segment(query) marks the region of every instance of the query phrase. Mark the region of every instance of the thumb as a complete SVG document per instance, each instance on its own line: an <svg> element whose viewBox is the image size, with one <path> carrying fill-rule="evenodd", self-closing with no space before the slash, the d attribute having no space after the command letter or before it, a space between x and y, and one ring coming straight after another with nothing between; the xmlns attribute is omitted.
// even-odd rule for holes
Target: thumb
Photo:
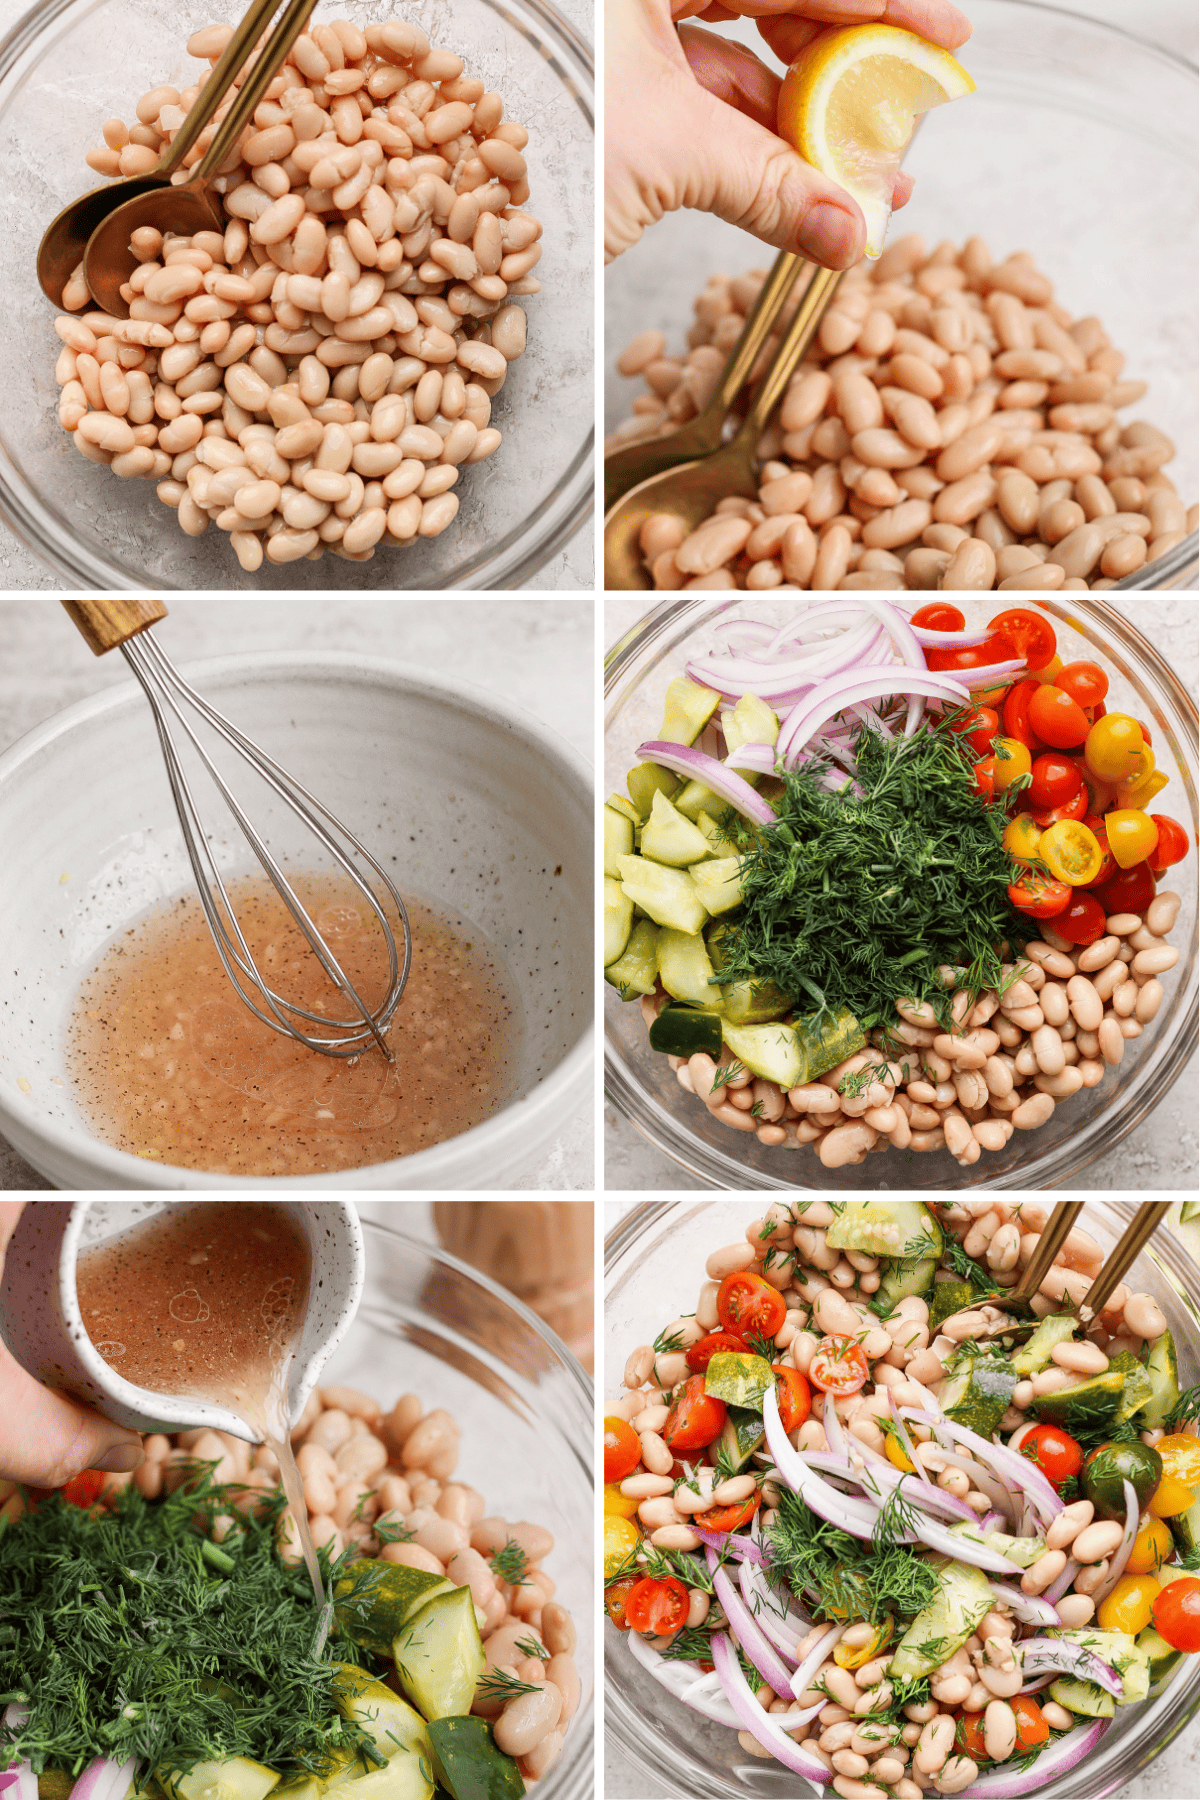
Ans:
<svg viewBox="0 0 1200 1800"><path fill-rule="evenodd" d="M0 1345L0 1418L7 1422L0 1429L0 1474L23 1484L58 1489L84 1469L99 1469L112 1473L128 1473L143 1461L142 1438L69 1396L41 1385Z"/></svg>

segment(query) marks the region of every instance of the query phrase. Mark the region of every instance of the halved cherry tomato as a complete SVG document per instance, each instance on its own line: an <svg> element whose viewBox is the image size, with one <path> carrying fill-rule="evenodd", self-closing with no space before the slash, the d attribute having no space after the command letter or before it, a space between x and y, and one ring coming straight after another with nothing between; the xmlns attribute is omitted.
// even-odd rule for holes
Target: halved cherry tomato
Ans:
<svg viewBox="0 0 1200 1800"><path fill-rule="evenodd" d="M868 1380L869 1365L865 1350L850 1338L827 1336L821 1340L809 1366L808 1379L813 1386L836 1395L848 1395L859 1391Z"/></svg>
<svg viewBox="0 0 1200 1800"><path fill-rule="evenodd" d="M704 1448L718 1436L725 1423L726 1409L722 1401L705 1393L705 1374L693 1374L676 1394L663 1429L663 1441L674 1452Z"/></svg>
<svg viewBox="0 0 1200 1800"><path fill-rule="evenodd" d="M1153 898L1156 888L1154 876L1146 862L1140 862L1127 869L1120 869L1106 882L1093 885L1091 890L1107 914L1127 912L1143 913Z"/></svg>
<svg viewBox="0 0 1200 1800"><path fill-rule="evenodd" d="M743 1336L752 1334L772 1339L782 1326L786 1315L786 1304L779 1291L764 1279L745 1270L739 1270L725 1277L718 1291L717 1312L723 1326L730 1333Z"/></svg>
<svg viewBox="0 0 1200 1800"><path fill-rule="evenodd" d="M1042 741L1054 748L1069 749L1083 745L1091 729L1083 710L1072 697L1056 685L1039 684L1030 699L1028 715L1030 727Z"/></svg>
<svg viewBox="0 0 1200 1800"><path fill-rule="evenodd" d="M956 671L969 671L1012 660L1014 652L1006 638L991 634L982 644L976 646L936 647L926 649L925 656L929 670ZM1007 682L999 684L1001 689Z"/></svg>
<svg viewBox="0 0 1200 1800"><path fill-rule="evenodd" d="M1105 820L1109 846L1119 866L1125 870L1148 860L1157 846L1157 828L1152 819L1138 808L1118 808L1108 813Z"/></svg>
<svg viewBox="0 0 1200 1800"><path fill-rule="evenodd" d="M1022 1754L1049 1739L1049 1727L1036 1700L1032 1696L1017 1694L1009 1702L1016 1716L1017 1728L1016 1753Z"/></svg>
<svg viewBox="0 0 1200 1800"><path fill-rule="evenodd" d="M1167 815L1151 814L1151 818L1158 828L1159 836L1155 849L1146 860L1154 874L1162 873L1166 868L1179 862L1187 856L1190 846L1189 838L1184 828L1176 821Z"/></svg>
<svg viewBox="0 0 1200 1800"><path fill-rule="evenodd" d="M1038 824L1044 829L1063 821L1080 821L1084 819L1088 810L1089 796L1086 787L1082 785L1071 800L1053 807L1040 809L1036 807L1031 809Z"/></svg>
<svg viewBox="0 0 1200 1800"><path fill-rule="evenodd" d="M787 1365L771 1365L776 1375L776 1392L781 1421L785 1433L791 1433L809 1417L811 1410L811 1391L809 1383L804 1374Z"/></svg>
<svg viewBox="0 0 1200 1800"><path fill-rule="evenodd" d="M1009 900L1016 909L1031 917L1042 919L1055 918L1067 909L1074 890L1067 883L1050 878L1041 870L1030 868L1017 883L1009 884L1007 891Z"/></svg>
<svg viewBox="0 0 1200 1800"><path fill-rule="evenodd" d="M1061 937L1075 945L1086 946L1096 942L1106 934L1106 916L1103 909L1090 893L1081 888L1075 891L1071 902L1064 912L1055 917L1054 930Z"/></svg>
<svg viewBox="0 0 1200 1800"><path fill-rule="evenodd" d="M746 1353L746 1345L741 1337L731 1332L713 1331L699 1340L686 1351L686 1358L689 1368L695 1372L705 1372L714 1355L722 1353Z"/></svg>
<svg viewBox="0 0 1200 1800"><path fill-rule="evenodd" d="M703 1529L718 1532L728 1532L738 1530L753 1518L761 1503L761 1493L757 1493L743 1502L736 1502L712 1509L698 1516L697 1522Z"/></svg>
<svg viewBox="0 0 1200 1800"><path fill-rule="evenodd" d="M1083 1462L1083 1450L1076 1440L1060 1428L1047 1424L1039 1424L1022 1440L1019 1453L1039 1467L1053 1486L1058 1487L1078 1474Z"/></svg>
<svg viewBox="0 0 1200 1800"><path fill-rule="evenodd" d="M1108 677L1097 664L1086 661L1077 661L1063 666L1058 672L1055 684L1070 695L1082 708L1093 707L1104 700L1109 688Z"/></svg>
<svg viewBox="0 0 1200 1800"><path fill-rule="evenodd" d="M1190 1653L1200 1651L1200 1580L1192 1575L1172 1582L1161 1589L1152 1607L1153 1622L1157 1631L1173 1648Z"/></svg>
<svg viewBox="0 0 1200 1800"><path fill-rule="evenodd" d="M1053 876L1075 888L1084 886L1099 873L1104 855L1094 835L1078 820L1059 820L1044 831L1039 842L1039 855Z"/></svg>
<svg viewBox="0 0 1200 1800"><path fill-rule="evenodd" d="M997 736L1000 728L999 714L991 707L981 706L964 715L948 727L951 732L963 738L964 742L978 758L990 754L993 739Z"/></svg>
<svg viewBox="0 0 1200 1800"><path fill-rule="evenodd" d="M973 791L986 800L993 799L995 791L995 755L988 755L975 763L972 781Z"/></svg>
<svg viewBox="0 0 1200 1800"><path fill-rule="evenodd" d="M1151 768L1137 779L1121 783L1116 792L1116 803L1118 807L1135 808L1145 811L1154 799L1168 784L1168 777L1163 771ZM1150 757L1153 753L1146 749L1145 756Z"/></svg>
<svg viewBox="0 0 1200 1800"><path fill-rule="evenodd" d="M606 1482L618 1482L626 1478L639 1465L641 1458L641 1450L638 1436L624 1419L615 1415L604 1418L604 1477Z"/></svg>
<svg viewBox="0 0 1200 1800"><path fill-rule="evenodd" d="M661 1636L678 1630L686 1621L690 1602L688 1590L676 1577L657 1578L645 1576L634 1585L625 1600L625 1614L631 1628L636 1631Z"/></svg>
<svg viewBox="0 0 1200 1800"><path fill-rule="evenodd" d="M1035 755L1046 748L1034 731L1029 721L1029 706L1033 694L1038 691L1039 682L1028 678L1017 682L1010 688L1002 704L1001 712L1006 735L1026 745Z"/></svg>
<svg viewBox="0 0 1200 1800"><path fill-rule="evenodd" d="M604 1593L604 1600L606 1612L619 1631L628 1631L630 1627L626 1609L629 1594L641 1582L638 1576L623 1576L605 1586Z"/></svg>
<svg viewBox="0 0 1200 1800"><path fill-rule="evenodd" d="M954 1744L956 1750L963 1753L978 1765L989 1761L984 1736L984 1713L959 1710L956 1714L956 1722Z"/></svg>
<svg viewBox="0 0 1200 1800"><path fill-rule="evenodd" d="M1107 831L1104 819L1093 814L1085 815L1084 822L1099 844L1102 854L1101 868L1095 878L1085 886L1094 891L1118 874L1119 870L1107 841Z"/></svg>
<svg viewBox="0 0 1200 1800"><path fill-rule="evenodd" d="M999 634L1011 645L1014 654L1024 658L1030 670L1043 668L1056 654L1056 638L1053 628L1042 615L1024 608L1009 608L989 621L989 631Z"/></svg>
<svg viewBox="0 0 1200 1800"><path fill-rule="evenodd" d="M1025 744L1015 739L1002 736L996 740L996 747L993 758L993 783L996 791L1003 791L1013 783L1029 773L1031 762L1030 750Z"/></svg>
<svg viewBox="0 0 1200 1800"><path fill-rule="evenodd" d="M1083 785L1082 777L1075 763L1060 752L1050 751L1039 755L1032 761L1028 799L1034 808L1055 808L1073 800Z"/></svg>
<svg viewBox="0 0 1200 1800"><path fill-rule="evenodd" d="M70 1480L58 1491L65 1502L84 1509L91 1507L98 1499L104 1488L106 1477L102 1471L87 1469Z"/></svg>
<svg viewBox="0 0 1200 1800"><path fill-rule="evenodd" d="M1137 771L1145 741L1140 724L1127 714L1110 713L1089 728L1084 745L1084 759L1088 768L1103 781L1115 786Z"/></svg>
<svg viewBox="0 0 1200 1800"><path fill-rule="evenodd" d="M912 614L910 623L918 628L942 631L962 631L965 627L965 619L961 611L948 603L930 603L919 608Z"/></svg>

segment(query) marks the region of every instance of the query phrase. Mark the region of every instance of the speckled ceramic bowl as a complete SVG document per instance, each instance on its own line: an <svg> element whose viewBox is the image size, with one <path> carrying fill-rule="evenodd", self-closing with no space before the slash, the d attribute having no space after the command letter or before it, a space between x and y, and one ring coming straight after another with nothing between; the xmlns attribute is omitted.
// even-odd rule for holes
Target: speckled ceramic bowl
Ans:
<svg viewBox="0 0 1200 1800"><path fill-rule="evenodd" d="M129 1429L147 1432L210 1428L258 1442L247 1426L227 1409L194 1398L150 1392L127 1381L96 1351L82 1321L77 1295L76 1270L79 1253L126 1231L175 1203L164 1201L44 1201L25 1208L9 1246L0 1291L0 1336L22 1366L47 1384L63 1388ZM311 1258L310 1300L288 1387L288 1418L298 1420L325 1364L347 1332L362 1296L365 1258L362 1229L353 1202L282 1202L307 1239Z"/></svg>
<svg viewBox="0 0 1200 1800"><path fill-rule="evenodd" d="M201 693L252 735L393 869L400 891L465 917L507 963L517 989L509 1103L479 1126L406 1158L330 1175L257 1182L154 1164L104 1145L88 1129L66 1084L66 1011L82 974L112 935L191 882L149 708L131 683L58 714L0 757L0 837L7 863L6 952L0 972L0 1131L45 1176L62 1188L299 1188L472 1189L505 1187L541 1154L590 1083L593 980L591 966L594 833L590 771L570 746L501 696L418 669L348 654L294 652L207 661L185 671ZM232 782L272 849L301 871L322 867L293 818L241 768ZM253 868L249 849L217 803L202 808L224 870Z"/></svg>

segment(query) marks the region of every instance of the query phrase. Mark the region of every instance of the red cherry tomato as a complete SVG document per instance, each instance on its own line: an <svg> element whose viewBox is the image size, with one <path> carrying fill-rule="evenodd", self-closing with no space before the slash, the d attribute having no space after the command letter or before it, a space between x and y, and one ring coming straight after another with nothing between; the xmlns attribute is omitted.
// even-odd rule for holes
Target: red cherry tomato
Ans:
<svg viewBox="0 0 1200 1800"><path fill-rule="evenodd" d="M1032 807L1053 808L1073 800L1083 785L1081 776L1074 762L1059 752L1049 751L1038 755L1032 762L1030 784L1026 795Z"/></svg>
<svg viewBox="0 0 1200 1800"><path fill-rule="evenodd" d="M1055 685L1062 689L1083 708L1090 708L1102 703L1108 691L1109 683L1107 675L1097 664L1085 661L1077 661L1063 666L1055 677Z"/></svg>
<svg viewBox="0 0 1200 1800"><path fill-rule="evenodd" d="M1022 608L1011 608L999 614L989 622L989 630L1002 636L1011 645L1013 654L1024 658L1030 671L1044 668L1056 654L1056 637L1053 629L1047 620L1038 613Z"/></svg>
<svg viewBox="0 0 1200 1800"><path fill-rule="evenodd" d="M104 1488L106 1477L102 1471L88 1469L83 1471L64 1485L59 1491L63 1500L70 1504L85 1509L91 1507L98 1499Z"/></svg>
<svg viewBox="0 0 1200 1800"><path fill-rule="evenodd" d="M993 664L1012 660L1014 653L1011 646L1006 639L992 634L982 644L975 646L936 647L925 649L926 663L930 670L965 671L987 667Z"/></svg>
<svg viewBox="0 0 1200 1800"><path fill-rule="evenodd" d="M998 712L991 707L977 707L947 727L950 731L963 739L964 745L977 757L985 757L990 753L993 739L1000 733L1000 721Z"/></svg>
<svg viewBox="0 0 1200 1800"><path fill-rule="evenodd" d="M629 1593L638 1585L641 1578L634 1576L623 1576L606 1585L604 1592L605 1610L617 1629L623 1632L631 1629L626 1612Z"/></svg>
<svg viewBox="0 0 1200 1800"><path fill-rule="evenodd" d="M1036 822L1043 830L1060 821L1080 821L1086 816L1088 809L1088 792L1082 783L1073 798L1066 802L1055 806L1043 808L1032 807L1030 809Z"/></svg>
<svg viewBox="0 0 1200 1800"><path fill-rule="evenodd" d="M712 1509L700 1515L697 1521L703 1529L718 1532L736 1531L753 1518L761 1503L761 1495L757 1493L744 1502L736 1502Z"/></svg>
<svg viewBox="0 0 1200 1800"><path fill-rule="evenodd" d="M724 1353L746 1353L746 1346L742 1338L731 1332L714 1331L699 1340L686 1351L686 1359L690 1370L703 1373L714 1355Z"/></svg>
<svg viewBox="0 0 1200 1800"><path fill-rule="evenodd" d="M1040 1468L1055 1489L1079 1473L1083 1461L1083 1450L1076 1440L1060 1428L1046 1424L1039 1424L1021 1441L1020 1454Z"/></svg>
<svg viewBox="0 0 1200 1800"><path fill-rule="evenodd" d="M671 1406L663 1432L664 1443L674 1452L703 1449L717 1437L726 1422L726 1408L722 1401L705 1393L705 1375L693 1374L679 1389Z"/></svg>
<svg viewBox="0 0 1200 1800"><path fill-rule="evenodd" d="M919 608L911 617L910 623L918 628L941 631L962 631L965 627L965 619L961 611L948 603L930 603Z"/></svg>
<svg viewBox="0 0 1200 1800"><path fill-rule="evenodd" d="M745 1270L729 1274L722 1282L717 1297L718 1315L724 1328L732 1334L744 1336L752 1334L772 1339L782 1326L786 1315L786 1305L779 1291L764 1279Z"/></svg>
<svg viewBox="0 0 1200 1800"><path fill-rule="evenodd" d="M1088 814L1102 815L1116 804L1117 787L1092 774L1083 757L1077 754L1068 758L1077 771L1088 792Z"/></svg>
<svg viewBox="0 0 1200 1800"><path fill-rule="evenodd" d="M1108 915L1125 912L1144 913L1154 896L1156 889L1154 876L1146 862L1140 862L1127 869L1119 870L1108 880L1090 890Z"/></svg>
<svg viewBox="0 0 1200 1800"><path fill-rule="evenodd" d="M1084 711L1071 696L1055 685L1038 683L1034 694L1030 698L1028 715L1030 728L1047 744L1057 749L1072 749L1082 745L1087 737L1090 727Z"/></svg>
<svg viewBox="0 0 1200 1800"><path fill-rule="evenodd" d="M809 1417L811 1410L811 1391L809 1383L804 1374L789 1366L780 1364L772 1366L776 1375L776 1392L782 1426L786 1433L791 1433Z"/></svg>
<svg viewBox="0 0 1200 1800"><path fill-rule="evenodd" d="M1152 871L1160 875L1166 868L1183 860L1189 852L1190 843L1186 830L1170 816L1151 814L1151 818L1158 828L1159 838L1155 849L1147 860Z"/></svg>
<svg viewBox="0 0 1200 1800"><path fill-rule="evenodd" d="M1046 748L1031 726L1029 718L1029 706L1033 694L1039 690L1041 683L1027 679L1016 682L1009 690L1002 704L1002 716L1005 734L1024 744L1034 756Z"/></svg>
<svg viewBox="0 0 1200 1800"><path fill-rule="evenodd" d="M1067 883L1055 880L1039 869L1031 868L1023 873L1019 881L1008 886L1007 893L1011 904L1022 913L1037 919L1057 918L1067 907L1075 890Z"/></svg>
<svg viewBox="0 0 1200 1800"><path fill-rule="evenodd" d="M1016 1753L1023 1754L1047 1741L1049 1737L1049 1727L1037 1702L1031 1695L1017 1694L1009 1702L1016 1716L1017 1728Z"/></svg>
<svg viewBox="0 0 1200 1800"><path fill-rule="evenodd" d="M1081 889L1076 889L1072 901L1064 912L1055 917L1054 930L1061 937L1078 946L1086 946L1096 942L1106 934L1106 916L1103 909L1091 894Z"/></svg>
<svg viewBox="0 0 1200 1800"><path fill-rule="evenodd" d="M625 1612L630 1628L640 1633L650 1633L657 1636L666 1635L679 1629L686 1621L690 1602L687 1588L675 1577L661 1578L645 1577L635 1583L625 1600Z"/></svg>
<svg viewBox="0 0 1200 1800"><path fill-rule="evenodd" d="M604 1478L606 1483L619 1482L631 1474L641 1461L641 1449L638 1436L624 1419L614 1415L604 1419Z"/></svg>
<svg viewBox="0 0 1200 1800"><path fill-rule="evenodd" d="M995 791L995 767L996 759L994 755L988 755L975 764L972 780L973 791L986 800L993 799Z"/></svg>
<svg viewBox="0 0 1200 1800"><path fill-rule="evenodd" d="M836 1395L848 1395L859 1391L866 1383L869 1373L869 1363L863 1347L847 1337L826 1336L821 1341L809 1365L808 1378L813 1386Z"/></svg>
<svg viewBox="0 0 1200 1800"><path fill-rule="evenodd" d="M1152 1605L1152 1616L1156 1630L1173 1648L1190 1653L1200 1651L1200 1580L1192 1575L1171 1582L1160 1590Z"/></svg>

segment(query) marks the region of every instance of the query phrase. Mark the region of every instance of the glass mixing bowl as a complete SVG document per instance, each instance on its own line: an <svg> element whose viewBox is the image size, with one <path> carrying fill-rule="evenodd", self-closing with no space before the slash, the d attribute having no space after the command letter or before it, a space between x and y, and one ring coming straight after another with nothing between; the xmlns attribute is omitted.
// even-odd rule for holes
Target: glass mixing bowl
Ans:
<svg viewBox="0 0 1200 1800"><path fill-rule="evenodd" d="M100 181L83 161L110 116L132 119L138 98L157 83L193 81L199 66L185 53L188 36L218 15L239 15L242 1L186 0L164 9L154 0L45 0L23 17L0 46L0 181L10 221L0 244L0 268L11 320L27 321L0 342L0 383L7 399L0 422L0 515L69 587L109 589L223 589L255 591L515 588L565 544L592 507L593 384L590 225L594 126L592 50L549 0L408 0L402 11L504 96L506 116L529 125L530 206L544 225L541 293L525 299L530 341L494 402L493 419L505 438L495 457L463 474L460 511L447 533L354 565L334 556L246 573L217 529L188 539L146 481L121 480L81 457L57 421L55 313L35 281L36 252L43 232L64 204ZM366 24L391 15L370 0L324 0L314 15Z"/></svg>
<svg viewBox="0 0 1200 1800"><path fill-rule="evenodd" d="M958 54L978 86L975 94L937 111L917 134L904 163L917 178L913 199L893 220L890 237L921 231L929 244L981 234L997 257L1025 248L1055 284L1056 298L1077 316L1096 314L1127 358L1126 374L1149 382L1148 393L1121 416L1152 421L1174 438L1178 452L1167 471L1188 506L1200 492L1196 426L1197 356L1196 203L1197 79L1194 65L1126 31L1032 0L971 0L972 37ZM692 318L691 303L711 273L766 265L772 253L745 233L701 213L680 212L667 217L606 271L607 369L624 343L649 326L665 330L671 350L679 347ZM1118 584L1122 589L1195 586L1198 536L1193 532L1165 557ZM625 381L609 373L607 412L610 429L627 415L630 398L643 384ZM762 52L762 39L743 33Z"/></svg>
<svg viewBox="0 0 1200 1800"><path fill-rule="evenodd" d="M561 1340L511 1294L450 1256L391 1227L362 1220L367 1256L363 1299L346 1337L322 1373L324 1383L353 1385L389 1406L405 1391L419 1395L426 1408L445 1407L463 1430L456 1476L485 1495L489 1516L532 1520L551 1530L556 1542L545 1566L557 1584L556 1598L573 1616L579 1637L575 1657L581 1680L581 1706L569 1725L560 1759L539 1785L539 1800L589 1800L593 1792L593 1723L595 1568L592 1554L594 1505L594 1408L591 1382Z"/></svg>
<svg viewBox="0 0 1200 1800"><path fill-rule="evenodd" d="M731 1793L757 1800L824 1793L777 1763L745 1755L733 1731L711 1724L672 1697L638 1666L614 1626L605 1621L605 1726L609 1741L665 1792L698 1800L727 1800ZM605 1367L619 1372L634 1346L644 1342L680 1309L693 1306L709 1252L741 1238L758 1210L749 1201L693 1202L641 1203L606 1239L605 1312ZM1053 1784L1053 1800L1103 1800L1140 1772L1181 1732L1200 1707L1200 1657L1193 1657L1158 1698L1117 1710L1113 1724L1092 1755ZM1161 1306L1178 1348L1180 1391L1200 1379L1200 1312L1196 1266L1166 1229L1160 1227L1126 1279L1131 1288L1151 1292ZM1131 1202L1088 1203L1082 1222L1108 1253L1131 1221L1135 1208ZM1152 1778L1138 1792L1157 1793Z"/></svg>
<svg viewBox="0 0 1200 1800"><path fill-rule="evenodd" d="M1176 675L1136 628L1100 598L1075 595L1020 601L1045 613L1053 625L1064 661L1094 656L1110 676L1110 710L1123 708L1151 722L1157 763L1172 779L1154 806L1185 823L1194 849L1161 885L1180 893L1183 905L1170 939L1181 951L1180 963L1163 979L1167 995L1157 1018L1141 1039L1128 1041L1121 1064L1107 1070L1101 1084L1058 1107L1047 1125L1035 1132L1015 1134L1005 1149L963 1170L945 1150L901 1157L872 1155L860 1166L828 1171L813 1153L767 1149L713 1120L700 1102L679 1087L665 1057L650 1050L639 1006L623 1002L606 983L606 1092L628 1119L695 1180L721 1188L924 1189L1046 1188L1077 1174L1139 1125L1176 1080L1196 1043L1197 803L1197 709ZM779 622L796 614L796 595L703 593L666 599L609 652L606 680L605 792L622 792L639 743L657 736L666 681L683 671L687 658L716 646L711 626L732 613ZM996 596L957 595L955 601L972 626L996 615Z"/></svg>

